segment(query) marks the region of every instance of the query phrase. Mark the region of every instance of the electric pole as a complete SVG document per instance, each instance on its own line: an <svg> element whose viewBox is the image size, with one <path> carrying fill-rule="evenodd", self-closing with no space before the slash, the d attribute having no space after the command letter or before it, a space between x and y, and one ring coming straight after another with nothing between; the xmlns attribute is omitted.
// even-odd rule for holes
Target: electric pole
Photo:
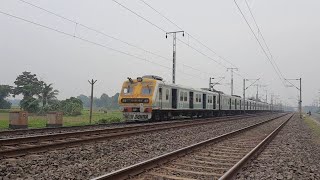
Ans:
<svg viewBox="0 0 320 180"><path fill-rule="evenodd" d="M88 79L88 81L91 85L91 96L90 100L91 98L90 105L90 125L92 121L92 113L93 99L93 90L94 84L95 84L97 80L93 80L93 78L90 82Z"/></svg>
<svg viewBox="0 0 320 180"><path fill-rule="evenodd" d="M182 32L184 37L184 31L175 31L173 32L166 32L166 39L168 34L173 34L173 67L172 72L173 70L172 75L172 83L175 84L176 70L176 33L180 33Z"/></svg>
<svg viewBox="0 0 320 180"><path fill-rule="evenodd" d="M229 70L231 70L231 97L233 94L233 72L234 70L238 71L238 68L227 68L227 72Z"/></svg>
<svg viewBox="0 0 320 180"><path fill-rule="evenodd" d="M213 83L212 80L217 78L211 77L209 79L209 90L211 91L212 90L213 92L213 87L216 85L220 84L220 81L226 77L217 77L220 79L215 83Z"/></svg>
<svg viewBox="0 0 320 180"><path fill-rule="evenodd" d="M268 103L268 97L267 92L269 91L265 90L266 92L266 103Z"/></svg>
<svg viewBox="0 0 320 180"><path fill-rule="evenodd" d="M246 87L245 83L246 79L243 79L243 110L245 114L245 105L246 107L245 100L245 93Z"/></svg>
<svg viewBox="0 0 320 180"><path fill-rule="evenodd" d="M250 87L256 83L260 78L256 79L243 79L243 103L244 105L243 108L245 114L245 105L246 107L245 100L245 91ZM256 80L252 83L247 87L246 88L245 82L248 81L251 80Z"/></svg>
<svg viewBox="0 0 320 180"><path fill-rule="evenodd" d="M300 110L299 108L300 112L300 117L302 120L302 93L301 84L302 82L301 81L302 79L301 78L299 79L300 83L300 89L299 87L300 95L300 102L299 100L300 108L299 106Z"/></svg>
<svg viewBox="0 0 320 180"><path fill-rule="evenodd" d="M298 78L300 79L284 79L288 82L298 90L300 95L299 96L299 101L298 106L299 104L299 109L300 119L302 119L302 78ZM299 88L290 82L290 80L295 80L299 81L300 86Z"/></svg>

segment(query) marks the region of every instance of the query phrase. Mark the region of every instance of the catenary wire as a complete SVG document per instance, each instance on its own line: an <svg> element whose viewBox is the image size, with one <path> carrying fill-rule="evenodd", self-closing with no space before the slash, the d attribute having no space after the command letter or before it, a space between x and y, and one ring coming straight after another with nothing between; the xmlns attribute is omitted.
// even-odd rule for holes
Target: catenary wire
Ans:
<svg viewBox="0 0 320 180"><path fill-rule="evenodd" d="M274 64L282 77L284 80L284 77L277 64L274 59L274 56L273 56L269 47L268 44L267 44L265 39L257 22L255 16L254 16L252 11L249 5L247 0L245 0L246 5L249 10L250 13L256 26L258 30L258 32L261 36L264 43L267 48L268 53L269 51L270 56L274 63Z"/></svg>
<svg viewBox="0 0 320 180"><path fill-rule="evenodd" d="M125 44L132 47L139 49L147 53L149 53L157 57L167 61L172 61L172 59L170 59L158 54L145 49L131 43L125 41L113 36L107 34L101 31L78 22L79 21L71 20L71 19L49 10L39 6L33 3L23 0L17 0L19 1L29 5L35 8L37 8L60 18L68 21L75 24L77 26L81 26L85 28L90 30L107 37ZM184 65L184 66L199 72L209 74L207 75L211 75L213 73L205 72L203 71L186 64L181 64Z"/></svg>
<svg viewBox="0 0 320 180"><path fill-rule="evenodd" d="M185 33L187 34L193 39L207 49L216 55L221 59L225 61L234 67L237 68L234 64L225 58L219 55L213 50L206 45L198 39L194 37L194 36L187 32ZM159 11L152 6L150 4L143 0L139 0L153 10L157 13L162 17L178 28L178 29L183 30L183 28L182 28L175 23L164 15Z"/></svg>
<svg viewBox="0 0 320 180"><path fill-rule="evenodd" d="M258 37L257 37L249 23L241 9L236 1L237 0L234 0L234 2L236 5L242 16L249 28L253 34L259 45L263 51L265 55L267 58L267 59L271 64L279 79L283 84L285 86L282 78L279 73L275 67L275 66L271 60L269 56L263 47Z"/></svg>

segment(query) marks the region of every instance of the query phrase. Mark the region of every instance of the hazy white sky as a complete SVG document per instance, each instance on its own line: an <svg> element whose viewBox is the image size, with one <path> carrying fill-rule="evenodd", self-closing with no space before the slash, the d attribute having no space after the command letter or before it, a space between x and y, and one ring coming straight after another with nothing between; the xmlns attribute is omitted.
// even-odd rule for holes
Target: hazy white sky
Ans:
<svg viewBox="0 0 320 180"><path fill-rule="evenodd" d="M154 74L164 77L169 83L171 79L172 37L165 38L165 33L141 19L111 0L86 1L82 0L25 0L29 2L80 23L164 57L167 59L156 57L150 53L137 49L55 16L17 0L0 0L0 11L24 18L91 41L104 46L102 47L25 22L0 14L0 84L8 84L12 85L17 75L24 71L30 71L36 74L43 80L54 85L60 92L59 99L82 94L89 95L90 91L88 80L93 78L98 80L95 87L95 96L100 96L103 92L112 95L119 91L122 83L128 76L133 78L147 74ZM294 88L285 88L262 51L238 10L233 0L172 1L165 1L144 0L174 22L184 30L239 68L238 73L247 78L261 78L260 84L269 85L261 89L260 93L264 98L267 89L269 98L271 93L277 94L282 101L296 106L298 91ZM253 0L248 0L257 21L269 46L273 56L284 77L289 78L303 78L303 105L311 104L318 93L320 86L318 79L320 53L319 49L320 45L320 0ZM214 87L230 94L230 74L223 66L231 66L229 64L198 43L187 34L183 37L179 33L178 38L186 43L177 42L177 84L195 87L208 87L208 76L217 77L226 76L221 85ZM147 6L141 0L117 0L121 3L139 14L166 31L180 30ZM235 94L242 95L242 77L235 75ZM254 25L244 0L238 0L239 5L254 28ZM104 47L110 47L155 63L148 62L110 50ZM251 86L246 94L251 96L255 94L256 88ZM190 48L187 44L197 49L202 54ZM220 62L222 66L213 60Z"/></svg>

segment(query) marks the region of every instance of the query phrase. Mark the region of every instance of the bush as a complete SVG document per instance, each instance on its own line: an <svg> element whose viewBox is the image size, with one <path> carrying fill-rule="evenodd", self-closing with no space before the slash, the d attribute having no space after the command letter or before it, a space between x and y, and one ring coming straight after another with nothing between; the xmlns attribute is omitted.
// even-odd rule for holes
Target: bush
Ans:
<svg viewBox="0 0 320 180"><path fill-rule="evenodd" d="M83 110L83 105L82 101L76 98L72 97L71 98L61 101L60 105L60 109L65 115L69 115L74 116L81 115L81 111Z"/></svg>
<svg viewBox="0 0 320 180"><path fill-rule="evenodd" d="M98 122L99 123L103 124L110 123L114 123L121 122L122 119L120 117L114 116L108 116L110 117L100 119Z"/></svg>

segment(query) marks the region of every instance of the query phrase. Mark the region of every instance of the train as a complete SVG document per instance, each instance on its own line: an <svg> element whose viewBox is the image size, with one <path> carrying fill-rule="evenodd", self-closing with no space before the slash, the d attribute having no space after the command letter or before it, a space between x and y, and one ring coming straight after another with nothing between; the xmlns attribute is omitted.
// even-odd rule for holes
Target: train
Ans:
<svg viewBox="0 0 320 180"><path fill-rule="evenodd" d="M146 75L135 79L133 79L128 77L122 86L118 101L125 120L130 121L156 121L174 119L182 117L197 118L203 118L217 116L231 115L247 113L267 112L276 111L282 111L282 105L280 104L274 105L263 102L253 100L245 99L239 96L225 94L220 91L216 91L205 89L199 89L187 87L175 84L166 83L161 77L153 75Z"/></svg>

